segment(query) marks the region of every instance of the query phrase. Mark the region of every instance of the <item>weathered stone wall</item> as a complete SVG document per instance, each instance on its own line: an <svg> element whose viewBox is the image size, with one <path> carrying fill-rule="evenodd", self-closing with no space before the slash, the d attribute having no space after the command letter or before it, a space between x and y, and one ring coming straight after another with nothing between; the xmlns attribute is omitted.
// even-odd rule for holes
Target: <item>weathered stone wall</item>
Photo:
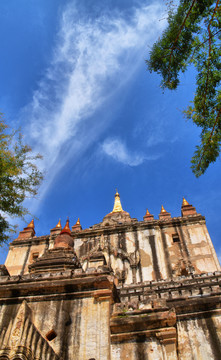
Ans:
<svg viewBox="0 0 221 360"><path fill-rule="evenodd" d="M175 218L165 221L152 221L147 224L143 222L125 226L115 226L115 228L105 228L101 226L97 229L85 230L75 235L75 249L78 255L84 261L84 268L87 269L90 254L100 248L104 254L107 262L118 276L120 283L131 284L146 281L165 279L182 275L187 275L191 273L199 274L203 272L213 272L221 269L205 224L205 220L202 216L198 215L187 219L179 218Z"/></svg>
<svg viewBox="0 0 221 360"><path fill-rule="evenodd" d="M9 359L14 359L14 355L18 355L18 350L23 354L29 354L26 359L39 360L88 360L92 358L101 360L148 359L176 360L178 353L178 359L182 360L199 359L220 359L221 351L221 289L221 273L208 274L177 278L171 281L154 281L118 288L118 296L114 295L113 277L105 274L91 273L91 268L85 273L77 269L60 273L43 273L9 277L6 273L0 279L0 355L7 355ZM47 339L47 334L53 331L56 336L52 339Z"/></svg>
<svg viewBox="0 0 221 360"><path fill-rule="evenodd" d="M120 312L115 311L112 315L110 323L111 333L111 359L131 359L135 360L139 359L146 360L152 359L173 360L177 360L176 333L176 329L174 326L176 322L176 315L174 311L169 311L165 308L160 309L131 310Z"/></svg>
<svg viewBox="0 0 221 360"><path fill-rule="evenodd" d="M57 337L50 342L51 345L55 352L65 359L87 360L93 358L103 360L110 360L109 347L109 300L98 302L92 297L73 300L49 301L45 301L30 303L29 306L33 311L35 324L44 336L52 329L56 332Z"/></svg>
<svg viewBox="0 0 221 360"><path fill-rule="evenodd" d="M178 346L178 358L181 360L190 360L194 359L196 360L221 359L221 317L220 313L213 315L203 314L199 317L195 317L191 319L185 320L180 320L177 322Z"/></svg>
<svg viewBox="0 0 221 360"><path fill-rule="evenodd" d="M142 340L142 335L140 340L136 340L126 341L115 343L111 345L111 360L136 360L140 359L145 360L176 360L176 352L172 352L171 356L167 357L165 350L163 346L158 339L151 338L147 340Z"/></svg>
<svg viewBox="0 0 221 360"><path fill-rule="evenodd" d="M105 257L107 265L111 267L118 278L120 284L128 284L154 280L166 279L174 276L187 275L191 273L199 274L203 272L213 272L221 269L205 224L205 221L201 215L196 216L188 218L175 218L165 221L136 222L132 225L102 226L84 230L77 233L72 233L75 243L75 250L82 263L84 270L90 267L90 256L97 251L102 251ZM5 263L11 275L22 274L28 273L28 267L33 261L35 255L40 256L49 248L53 248L53 241L54 237L45 236L19 240L15 240L10 247L7 259Z"/></svg>
<svg viewBox="0 0 221 360"><path fill-rule="evenodd" d="M41 301L28 303L28 307L32 310L32 323L27 324L27 319L22 317L18 319L16 326L14 326L15 320L21 304L12 305L8 304L0 307L0 324L1 328L0 339L0 354L11 355L18 347L22 346L32 352L33 356L42 360L50 359L43 355L41 347L49 347L47 353L51 347L59 357L66 360L86 360L93 358L103 360L110 360L110 354L109 317L110 312L109 307L109 300L95 301L94 298L83 298L85 299L54 301ZM52 330L58 335L47 344L46 336ZM28 326L21 327L22 337L20 335L18 327L22 321Z"/></svg>
<svg viewBox="0 0 221 360"><path fill-rule="evenodd" d="M14 360L18 355L24 360L126 360L176 360L221 359L221 275L219 263L205 224L205 219L194 211L190 205L186 205L186 216L171 218L169 213L162 213L159 221L148 215L145 221L139 222L135 219L131 219L127 212L108 214L102 223L95 225L89 229L81 230L81 226L74 226L68 236L71 244L60 241L57 245L54 241L61 231L60 227L52 229L50 236L34 237L34 228L27 227L11 245L5 267L0 267L0 356ZM72 237L74 241L76 254L72 247Z"/></svg>
<svg viewBox="0 0 221 360"><path fill-rule="evenodd" d="M8 359L37 360L61 360L47 341L42 335L33 323L30 309L24 300L23 303L14 305L8 304L4 306L1 306L1 317L0 322L1 326L0 339L0 358L5 360Z"/></svg>
<svg viewBox="0 0 221 360"><path fill-rule="evenodd" d="M145 360L170 360L205 360L212 359L219 360L221 357L221 335L220 331L221 327L221 318L220 314L211 315L211 316L201 314L201 316L186 320L178 320L176 325L177 329L177 346L175 343L163 342L156 338L153 333L149 335L149 339L145 339L146 335L144 332L137 333L135 339L130 339L133 335L128 333L124 335L124 339L120 338L112 342L111 347L111 355L113 360L131 359L136 360L140 359ZM129 340L125 340L126 336L128 336Z"/></svg>
<svg viewBox="0 0 221 360"><path fill-rule="evenodd" d="M22 275L28 273L28 265L32 264L34 260L34 256L41 257L45 251L48 247L49 241L49 237L38 237L21 240L16 240L11 243L9 249L8 255L5 264L8 270L11 275Z"/></svg>
<svg viewBox="0 0 221 360"><path fill-rule="evenodd" d="M76 275L70 271L52 274L51 273L24 275L20 277L10 277L6 275L0 277L0 354L14 359L13 355L17 355L22 348L22 354L31 353L27 360L62 360L87 360L92 358L104 360L110 360L110 327L109 323L110 313L110 304L112 300L113 278L107 275L89 274ZM53 338L47 337L50 333L54 334Z"/></svg>
<svg viewBox="0 0 221 360"><path fill-rule="evenodd" d="M154 323L155 318L152 315L152 333L148 334L151 321L150 313L154 314L158 311L158 321L160 317L160 312L168 307L171 311L175 311L177 320L173 325L176 329L177 335L175 336L178 359L183 360L194 360L221 359L221 353L221 272L205 274L178 278L171 281L155 281L119 288L121 300L121 304L116 304L115 309L117 315L122 317L122 323L120 328L125 328L139 313L145 321L145 310L147 315L149 314L149 320L146 324L146 336L159 336L160 332L165 325L163 321L156 331L158 323ZM121 344L120 340L115 350L120 354ZM145 327L138 333L141 338L144 333ZM127 336L134 336L132 327ZM166 321L166 311L162 317ZM165 341L170 339L164 337L164 341L163 345L165 345ZM115 329L117 326L115 319ZM167 327L170 322L167 321Z"/></svg>

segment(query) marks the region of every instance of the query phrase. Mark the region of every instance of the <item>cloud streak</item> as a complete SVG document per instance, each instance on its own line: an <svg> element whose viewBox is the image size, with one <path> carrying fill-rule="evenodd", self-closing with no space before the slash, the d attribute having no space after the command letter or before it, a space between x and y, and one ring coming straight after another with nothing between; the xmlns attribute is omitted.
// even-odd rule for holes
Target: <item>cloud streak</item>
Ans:
<svg viewBox="0 0 221 360"><path fill-rule="evenodd" d="M130 152L129 150L123 142L118 139L114 138L116 139L106 139L102 145L102 149L103 153L104 153L115 160L126 165L133 166L137 166L141 164L142 164L145 159L143 155L135 153Z"/></svg>
<svg viewBox="0 0 221 360"><path fill-rule="evenodd" d="M135 152L131 152L127 147L125 143L121 140L117 138L107 138L103 143L101 147L103 153L117 161L125 165L133 166L137 166L142 164L145 160L155 160L159 158L159 156L158 155L154 156L147 156L143 154Z"/></svg>
<svg viewBox="0 0 221 360"><path fill-rule="evenodd" d="M24 108L21 114L22 120L26 120L26 126L25 131L28 141L32 143L34 149L44 156L43 168L47 169L48 173L47 180L41 192L43 194L59 170L71 156L73 162L95 141L108 124L104 124L100 118L92 121L92 117L98 109L132 78L136 70L143 61L143 55L147 44L151 45L165 26L165 22L158 21L162 13L162 4L155 1L152 5L135 8L130 18L126 18L123 13L103 13L97 18L79 17L76 1L71 1L63 12L59 31L57 37L57 41L50 64L32 97L32 101ZM121 148L121 159L126 158L133 167L142 160L138 157L132 160ZM62 156L62 163L59 159L65 148L67 157ZM106 151L110 149L106 142Z"/></svg>

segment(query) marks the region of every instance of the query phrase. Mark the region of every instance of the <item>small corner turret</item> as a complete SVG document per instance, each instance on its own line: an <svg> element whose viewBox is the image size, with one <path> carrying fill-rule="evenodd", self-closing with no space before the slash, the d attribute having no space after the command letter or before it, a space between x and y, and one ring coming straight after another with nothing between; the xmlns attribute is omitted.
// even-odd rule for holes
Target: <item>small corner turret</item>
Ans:
<svg viewBox="0 0 221 360"><path fill-rule="evenodd" d="M196 215L197 213L195 207L194 207L188 203L186 199L183 196L183 200L181 210L182 217L192 215Z"/></svg>
<svg viewBox="0 0 221 360"><path fill-rule="evenodd" d="M34 219L32 219L30 223L23 229L24 230L20 232L18 237L17 240L19 240L31 238L35 236L35 232Z"/></svg>
<svg viewBox="0 0 221 360"><path fill-rule="evenodd" d="M82 227L80 223L80 220L79 217L75 225L72 226L72 231L77 232L82 230Z"/></svg>
<svg viewBox="0 0 221 360"><path fill-rule="evenodd" d="M71 235L71 232L69 224L69 218L67 218L66 223L60 234L62 234L66 233L70 235Z"/></svg>
<svg viewBox="0 0 221 360"><path fill-rule="evenodd" d="M154 216L151 214L150 213L148 209L146 209L146 213L144 217L143 218L144 221L149 221L154 219Z"/></svg>
<svg viewBox="0 0 221 360"><path fill-rule="evenodd" d="M60 218L56 226L50 230L50 235L56 235L60 234L60 233L62 229L61 222Z"/></svg>
<svg viewBox="0 0 221 360"><path fill-rule="evenodd" d="M69 225L69 220L68 218L64 227L61 231L59 235L55 238L54 247L57 248L57 247L62 248L67 248L72 249L74 245L74 242L72 237L71 236L71 231Z"/></svg>
<svg viewBox="0 0 221 360"><path fill-rule="evenodd" d="M159 215L159 219L162 220L171 219L171 214L165 210L166 209L162 206L164 205L161 206L161 211Z"/></svg>

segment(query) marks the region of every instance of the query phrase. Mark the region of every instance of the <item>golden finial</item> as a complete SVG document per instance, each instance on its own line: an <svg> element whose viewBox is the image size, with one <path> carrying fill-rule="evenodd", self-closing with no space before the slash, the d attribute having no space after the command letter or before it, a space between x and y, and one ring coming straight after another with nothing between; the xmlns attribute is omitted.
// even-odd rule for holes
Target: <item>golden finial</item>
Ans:
<svg viewBox="0 0 221 360"><path fill-rule="evenodd" d="M62 229L61 234L64 233L72 234L71 233L71 231L69 225L69 219L68 217L64 228Z"/></svg>
<svg viewBox="0 0 221 360"><path fill-rule="evenodd" d="M163 206L162 204L161 209L161 213L163 213L167 212Z"/></svg>
<svg viewBox="0 0 221 360"><path fill-rule="evenodd" d="M27 228L31 228L34 229L34 219L30 220L32 221L27 225Z"/></svg>
<svg viewBox="0 0 221 360"><path fill-rule="evenodd" d="M151 215L148 209L146 209L146 214L144 215Z"/></svg>
<svg viewBox="0 0 221 360"><path fill-rule="evenodd" d="M189 204L185 198L183 197L182 207L183 206L189 205Z"/></svg>
<svg viewBox="0 0 221 360"><path fill-rule="evenodd" d="M59 221L55 228L62 228L61 224L61 220L59 218Z"/></svg>
<svg viewBox="0 0 221 360"><path fill-rule="evenodd" d="M76 224L72 226L72 231L78 231L82 230L81 223L80 225L80 220L78 217Z"/></svg>
<svg viewBox="0 0 221 360"><path fill-rule="evenodd" d="M114 205L112 213L115 212L119 212L123 211L120 199L120 196L116 188L116 191Z"/></svg>

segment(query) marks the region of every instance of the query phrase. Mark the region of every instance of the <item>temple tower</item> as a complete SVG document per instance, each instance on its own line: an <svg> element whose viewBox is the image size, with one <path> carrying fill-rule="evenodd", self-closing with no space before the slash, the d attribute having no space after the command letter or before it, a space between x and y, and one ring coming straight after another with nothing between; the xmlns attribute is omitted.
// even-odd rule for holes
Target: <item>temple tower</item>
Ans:
<svg viewBox="0 0 221 360"><path fill-rule="evenodd" d="M5 265L0 266L0 359L43 360L55 359L72 360L121 360L178 359L182 360L199 359L221 359L221 294L220 290L221 282L220 266L205 223L205 218L183 198L180 217L172 217L163 204L157 220L147 209L142 222L133 217L123 209L118 191L116 191L113 210L105 216L101 222L83 230L79 219L70 227L68 218L63 229L60 221L44 236L36 236L33 219L29 224L10 245Z"/></svg>

